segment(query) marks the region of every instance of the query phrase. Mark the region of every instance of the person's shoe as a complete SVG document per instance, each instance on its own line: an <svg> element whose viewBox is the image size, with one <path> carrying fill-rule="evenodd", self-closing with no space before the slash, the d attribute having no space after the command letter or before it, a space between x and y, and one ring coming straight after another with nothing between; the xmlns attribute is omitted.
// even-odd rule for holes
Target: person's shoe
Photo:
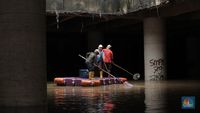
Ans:
<svg viewBox="0 0 200 113"><path fill-rule="evenodd" d="M91 80L95 79L94 78L94 71L92 71L91 74Z"/></svg>
<svg viewBox="0 0 200 113"><path fill-rule="evenodd" d="M92 72L89 72L88 79L91 80L92 78Z"/></svg>
<svg viewBox="0 0 200 113"><path fill-rule="evenodd" d="M103 71L100 71L100 79L103 79Z"/></svg>

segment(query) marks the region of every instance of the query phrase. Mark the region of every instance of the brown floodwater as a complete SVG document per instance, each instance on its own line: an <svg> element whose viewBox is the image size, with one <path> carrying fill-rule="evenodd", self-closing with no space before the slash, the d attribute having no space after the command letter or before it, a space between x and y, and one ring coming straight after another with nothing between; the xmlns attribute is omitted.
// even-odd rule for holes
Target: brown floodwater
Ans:
<svg viewBox="0 0 200 113"><path fill-rule="evenodd" d="M57 86L53 83L48 83L47 86L48 108L48 113L174 113L191 112L195 112L200 113L199 99L200 97L200 81L189 81L183 80L185 81L166 81L154 82L134 81L130 81L129 83L133 84L133 88L125 84L117 84L102 86L95 87L67 86ZM188 110L182 109L182 105L181 98L181 97L185 96L195 96L195 109Z"/></svg>

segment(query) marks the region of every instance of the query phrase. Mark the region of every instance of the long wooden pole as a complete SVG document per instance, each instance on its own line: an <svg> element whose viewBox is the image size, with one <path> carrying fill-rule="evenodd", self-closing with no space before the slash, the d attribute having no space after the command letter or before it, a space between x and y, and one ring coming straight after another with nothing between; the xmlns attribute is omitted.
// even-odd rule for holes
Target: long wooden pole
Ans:
<svg viewBox="0 0 200 113"><path fill-rule="evenodd" d="M113 65L123 70L133 76L135 75L131 73L130 72L118 65L113 62L112 63Z"/></svg>
<svg viewBox="0 0 200 113"><path fill-rule="evenodd" d="M117 78L115 76L103 69L99 67L94 63L92 64L97 67L104 72L110 75L114 78ZM84 59L84 60L88 60L86 58L79 54L78 56Z"/></svg>

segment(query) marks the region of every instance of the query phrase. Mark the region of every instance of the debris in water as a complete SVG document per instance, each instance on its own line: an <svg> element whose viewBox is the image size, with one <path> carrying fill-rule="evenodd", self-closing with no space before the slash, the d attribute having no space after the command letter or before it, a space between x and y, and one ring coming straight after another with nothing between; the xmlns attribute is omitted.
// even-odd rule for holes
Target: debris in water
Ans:
<svg viewBox="0 0 200 113"><path fill-rule="evenodd" d="M133 88L133 84L129 83L130 82L125 81L123 84L127 87L131 88L132 86Z"/></svg>

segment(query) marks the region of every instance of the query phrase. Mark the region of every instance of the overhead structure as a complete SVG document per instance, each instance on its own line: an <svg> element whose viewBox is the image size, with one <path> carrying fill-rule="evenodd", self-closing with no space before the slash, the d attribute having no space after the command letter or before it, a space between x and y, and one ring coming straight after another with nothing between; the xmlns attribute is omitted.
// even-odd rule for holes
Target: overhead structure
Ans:
<svg viewBox="0 0 200 113"><path fill-rule="evenodd" d="M169 3L169 0L46 0L46 6L47 12L51 12L68 13L83 13L100 14L116 14L114 15L124 14L137 11L143 9L154 7L158 5L166 4Z"/></svg>

